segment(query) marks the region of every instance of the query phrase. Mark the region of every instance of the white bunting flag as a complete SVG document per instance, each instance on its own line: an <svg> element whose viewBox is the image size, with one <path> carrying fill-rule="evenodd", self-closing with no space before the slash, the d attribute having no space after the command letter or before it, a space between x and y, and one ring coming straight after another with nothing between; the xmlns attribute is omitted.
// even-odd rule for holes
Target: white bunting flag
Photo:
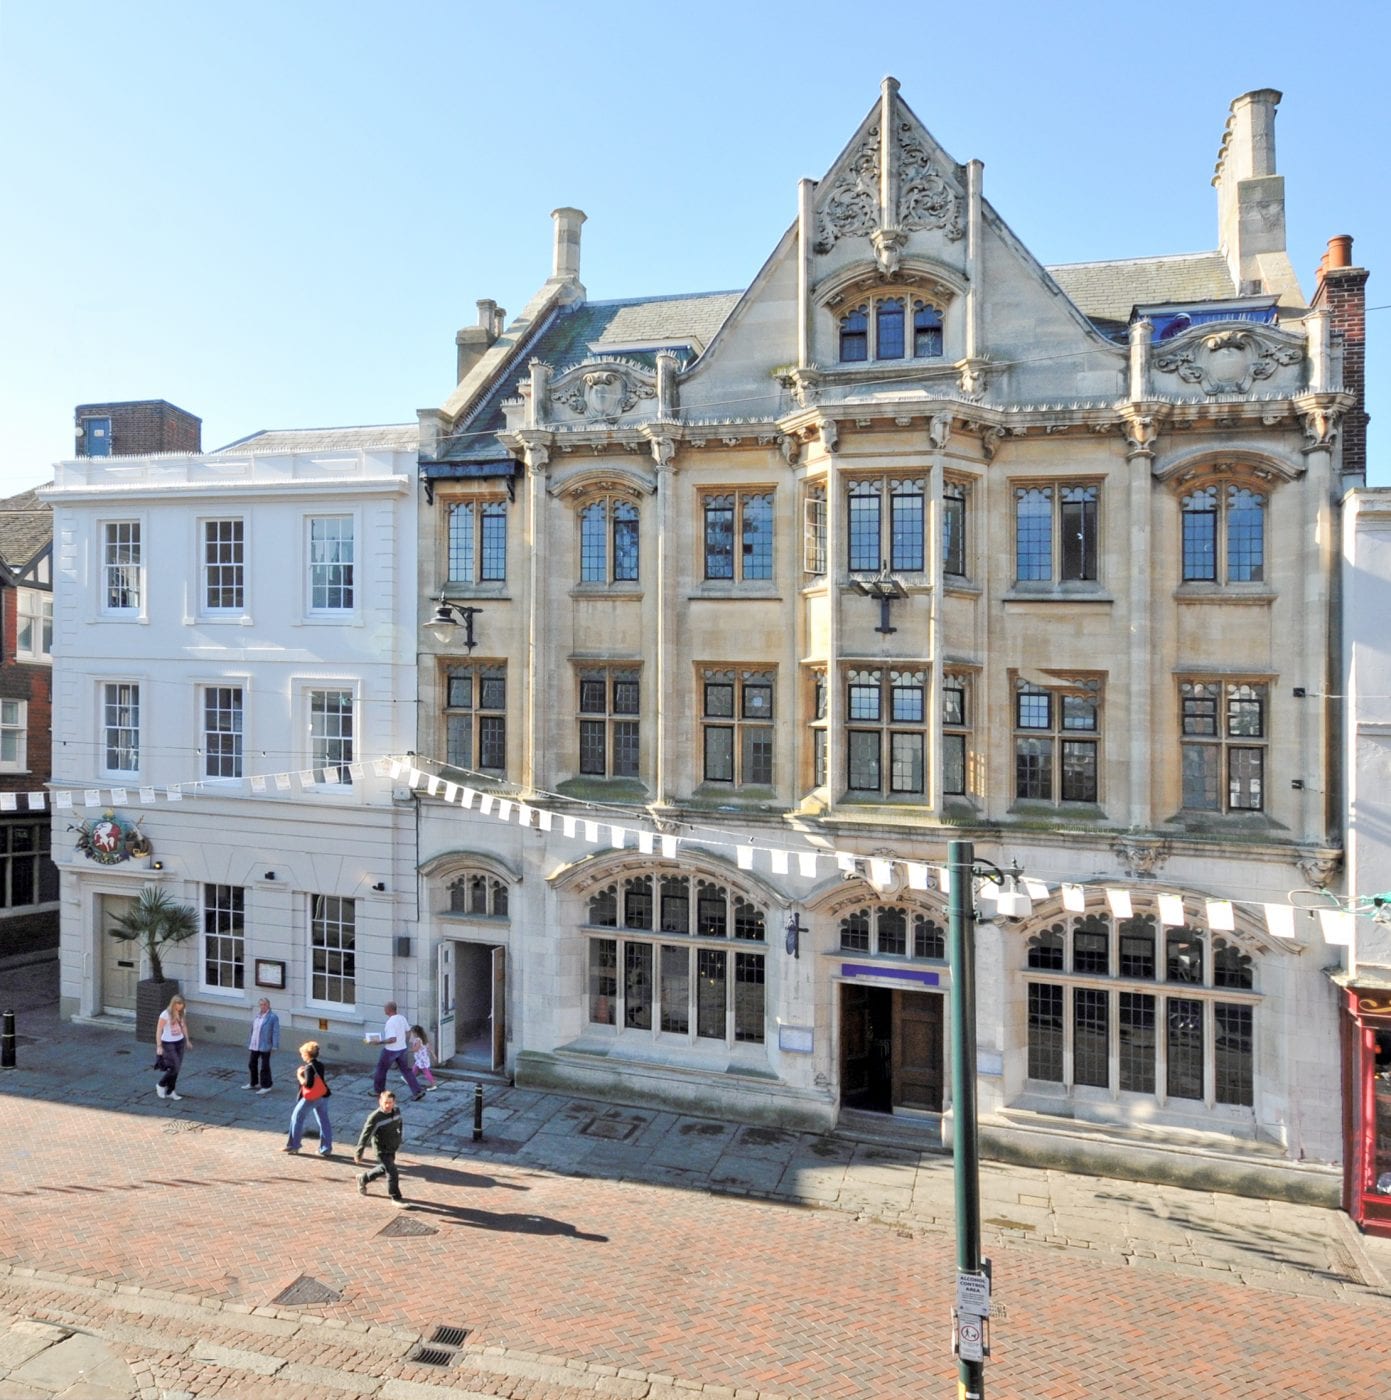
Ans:
<svg viewBox="0 0 1391 1400"><path fill-rule="evenodd" d="M83 804L87 807L97 807L101 805L101 790L90 789L83 792Z"/></svg>
<svg viewBox="0 0 1391 1400"><path fill-rule="evenodd" d="M458 785L451 782L445 782L443 788L443 798L446 803L453 804L456 800L457 794L459 789Z"/></svg>
<svg viewBox="0 0 1391 1400"><path fill-rule="evenodd" d="M489 793L480 794L479 810L482 815L487 816L491 814L495 805L496 800L494 795Z"/></svg>
<svg viewBox="0 0 1391 1400"><path fill-rule="evenodd" d="M789 868L789 852L781 848L773 848L769 850L770 865L772 873L778 875L787 875Z"/></svg>
<svg viewBox="0 0 1391 1400"><path fill-rule="evenodd" d="M661 839L662 858L670 860L676 858L678 844L677 837L671 834L662 834Z"/></svg>
<svg viewBox="0 0 1391 1400"><path fill-rule="evenodd" d="M497 812L498 819L503 822L510 822L511 814L514 804L512 800L504 799L500 799L498 803Z"/></svg>
<svg viewBox="0 0 1391 1400"><path fill-rule="evenodd" d="M951 891L951 872L948 866L936 867L937 871L938 887L941 893L945 895L950 895Z"/></svg>
<svg viewBox="0 0 1391 1400"><path fill-rule="evenodd" d="M314 786L317 780L314 770L301 770L294 775L299 783L302 790Z"/></svg>
<svg viewBox="0 0 1391 1400"><path fill-rule="evenodd" d="M179 802L183 800L182 785L175 784L167 787L166 792L166 797L169 802Z"/></svg>
<svg viewBox="0 0 1391 1400"><path fill-rule="evenodd" d="M573 838L576 836L577 824L577 818L571 815L562 814L561 819L563 836L567 838Z"/></svg>
<svg viewBox="0 0 1391 1400"><path fill-rule="evenodd" d="M924 891L929 888L928 869L925 864L918 862L905 862L909 889Z"/></svg>
<svg viewBox="0 0 1391 1400"><path fill-rule="evenodd" d="M348 769L352 779L355 781L363 779L365 769L365 765L360 762L354 762L348 765Z"/></svg>
<svg viewBox="0 0 1391 1400"><path fill-rule="evenodd" d="M849 875L855 875L857 870L856 858L852 853L837 851L835 857L838 869L843 873Z"/></svg>
<svg viewBox="0 0 1391 1400"><path fill-rule="evenodd" d="M600 839L599 828L599 824L595 821L585 819L582 824L583 826L583 838L588 842L592 844L598 844Z"/></svg>
<svg viewBox="0 0 1391 1400"><path fill-rule="evenodd" d="M1050 892L1048 886L1044 881L1030 877L1024 877L1021 882L1025 894L1034 902L1042 902L1048 900Z"/></svg>
<svg viewBox="0 0 1391 1400"><path fill-rule="evenodd" d="M429 796L433 797L439 794L442 781L437 775L432 775L428 778L427 785L427 792Z"/></svg>
<svg viewBox="0 0 1391 1400"><path fill-rule="evenodd" d="M641 854L652 856L654 849L654 834L648 830L638 830L638 848Z"/></svg>
<svg viewBox="0 0 1391 1400"><path fill-rule="evenodd" d="M153 804L156 800L156 796L154 788L149 786L142 786L139 790L139 799L142 804L147 805ZM32 805L32 794L31 796L31 807Z"/></svg>
<svg viewBox="0 0 1391 1400"><path fill-rule="evenodd" d="M283 773L279 773L274 776L275 787L278 791L285 792L290 790L291 784L291 780L289 774Z"/></svg>
<svg viewBox="0 0 1391 1400"><path fill-rule="evenodd" d="M68 792L58 792L55 796L55 805L57 810L62 811L71 811L73 806L73 795Z"/></svg>
<svg viewBox="0 0 1391 1400"><path fill-rule="evenodd" d="M810 851L798 851L799 874L804 878L815 879L817 872L817 853Z"/></svg>
<svg viewBox="0 0 1391 1400"><path fill-rule="evenodd" d="M1067 912L1085 913L1086 903L1086 894L1083 886L1073 883L1063 883L1061 886L1063 906Z"/></svg>
<svg viewBox="0 0 1391 1400"><path fill-rule="evenodd" d="M7 811L13 811L17 810L17 794L9 792L0 792L0 810Z"/></svg>
<svg viewBox="0 0 1391 1400"><path fill-rule="evenodd" d="M737 867L742 870L752 870L754 849L751 845L742 844L736 847L736 859Z"/></svg>
<svg viewBox="0 0 1391 1400"><path fill-rule="evenodd" d="M532 825L532 818L534 813L534 809L524 803L518 803L518 824L523 827L530 828Z"/></svg>
<svg viewBox="0 0 1391 1400"><path fill-rule="evenodd" d="M868 863L868 881L876 890L883 891L888 889L893 882L892 862L881 858L871 858Z"/></svg>
<svg viewBox="0 0 1391 1400"><path fill-rule="evenodd" d="M1133 911L1130 894L1128 890L1117 888L1107 888L1105 892L1108 905L1113 916L1119 919L1127 919L1132 917Z"/></svg>
<svg viewBox="0 0 1391 1400"><path fill-rule="evenodd" d="M624 849L626 842L626 828L618 825L612 825L609 827L610 837L609 836L610 844L613 849Z"/></svg>
<svg viewBox="0 0 1391 1400"><path fill-rule="evenodd" d="M1206 903L1206 915L1209 929L1215 932L1234 931L1234 913L1231 900L1208 899Z"/></svg>
<svg viewBox="0 0 1391 1400"><path fill-rule="evenodd" d="M540 830L544 832L551 832L553 823L553 815L549 810L543 809L538 810L538 825Z"/></svg>
<svg viewBox="0 0 1391 1400"><path fill-rule="evenodd" d="M471 809L479 794L473 789L467 786L463 786L461 790L459 801L462 808L467 809Z"/></svg>
<svg viewBox="0 0 1391 1400"><path fill-rule="evenodd" d="M1186 922L1183 899L1179 895L1164 893L1158 895L1159 916L1161 925L1167 927L1182 927Z"/></svg>
<svg viewBox="0 0 1391 1400"><path fill-rule="evenodd" d="M1354 942L1354 917L1350 912L1339 909L1319 908L1317 913L1324 940L1327 944L1335 946L1352 946Z"/></svg>
<svg viewBox="0 0 1391 1400"><path fill-rule="evenodd" d="M46 794L43 792L29 792L28 797L29 809L34 810L41 811L45 809L46 801Z"/></svg>
<svg viewBox="0 0 1391 1400"><path fill-rule="evenodd" d="M407 785L413 790L418 788L421 784L425 775L418 769L413 767L408 769L406 776Z"/></svg>
<svg viewBox="0 0 1391 1400"><path fill-rule="evenodd" d="M323 770L322 779L323 783L330 786L339 785L341 780L341 769L335 766L327 768Z"/></svg>
<svg viewBox="0 0 1391 1400"><path fill-rule="evenodd" d="M121 787L112 789L111 796L113 805L126 805L129 800L127 788Z"/></svg>
<svg viewBox="0 0 1391 1400"><path fill-rule="evenodd" d="M1288 904L1267 903L1263 906L1268 932L1273 936L1293 941L1295 937L1295 908Z"/></svg>
<svg viewBox="0 0 1391 1400"><path fill-rule="evenodd" d="M389 762L387 770L390 778L394 781L400 777L405 766L398 760L393 760Z"/></svg>
<svg viewBox="0 0 1391 1400"><path fill-rule="evenodd" d="M265 775L256 775L251 778L250 782L252 793L261 794L265 793L267 786Z"/></svg>

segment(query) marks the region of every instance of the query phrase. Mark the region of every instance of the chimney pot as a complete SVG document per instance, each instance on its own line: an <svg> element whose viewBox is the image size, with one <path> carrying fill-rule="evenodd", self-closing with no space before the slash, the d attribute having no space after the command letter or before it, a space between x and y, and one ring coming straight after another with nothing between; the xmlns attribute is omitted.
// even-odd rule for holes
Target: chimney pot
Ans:
<svg viewBox="0 0 1391 1400"><path fill-rule="evenodd" d="M1323 265L1327 269L1352 267L1352 249L1353 237L1349 235L1338 235L1330 238Z"/></svg>
<svg viewBox="0 0 1391 1400"><path fill-rule="evenodd" d="M554 236L553 279L578 281L580 274L580 253L581 227L587 217L582 210L570 207L562 207L551 211L554 222Z"/></svg>
<svg viewBox="0 0 1391 1400"><path fill-rule="evenodd" d="M476 304L478 316L477 325L491 333L494 327L496 304L492 299L479 299Z"/></svg>

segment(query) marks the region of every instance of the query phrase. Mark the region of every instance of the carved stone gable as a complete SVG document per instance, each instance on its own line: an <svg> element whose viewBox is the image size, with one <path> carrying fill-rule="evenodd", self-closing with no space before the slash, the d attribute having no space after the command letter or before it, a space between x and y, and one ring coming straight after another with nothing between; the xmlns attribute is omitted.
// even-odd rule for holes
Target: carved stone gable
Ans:
<svg viewBox="0 0 1391 1400"><path fill-rule="evenodd" d="M817 217L817 233L814 251L819 254L829 253L839 238L850 236L868 236L879 225L879 187L880 175L879 128L875 125L823 199Z"/></svg>
<svg viewBox="0 0 1391 1400"><path fill-rule="evenodd" d="M899 184L898 225L905 230L941 229L949 240L956 241L964 236L960 195L934 165L925 147L911 123L902 122L897 133L897 148Z"/></svg>
<svg viewBox="0 0 1391 1400"><path fill-rule="evenodd" d="M1183 332L1154 357L1155 372L1175 375L1185 383L1200 385L1206 394L1247 393L1256 381L1268 379L1281 367L1297 364L1305 357L1303 345L1284 333L1246 324L1214 325L1210 324Z"/></svg>
<svg viewBox="0 0 1391 1400"><path fill-rule="evenodd" d="M639 364L626 360L590 361L567 371L552 382L551 399L553 407L566 409L587 423L613 424L643 401L656 398L656 375Z"/></svg>

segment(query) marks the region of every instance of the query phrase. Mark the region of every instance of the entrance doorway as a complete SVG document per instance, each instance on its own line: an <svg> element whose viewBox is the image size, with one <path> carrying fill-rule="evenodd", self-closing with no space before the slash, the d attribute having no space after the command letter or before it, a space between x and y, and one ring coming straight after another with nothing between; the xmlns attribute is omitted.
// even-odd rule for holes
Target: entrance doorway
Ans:
<svg viewBox="0 0 1391 1400"><path fill-rule="evenodd" d="M133 1016L136 1006L136 990L139 974L140 949L137 942L117 940L108 933L116 919L125 915L135 901L130 896L98 895L97 902L95 935L100 943L101 986L99 1000L102 1012Z"/></svg>
<svg viewBox="0 0 1391 1400"><path fill-rule="evenodd" d="M841 1097L842 1107L888 1113L901 1109L940 1113L943 1107L943 1000L942 995L846 982L840 985L840 1040Z"/></svg>
<svg viewBox="0 0 1391 1400"><path fill-rule="evenodd" d="M506 1060L506 947L447 940L439 944L438 965L439 1014L436 1050L438 1060L501 1071Z"/></svg>

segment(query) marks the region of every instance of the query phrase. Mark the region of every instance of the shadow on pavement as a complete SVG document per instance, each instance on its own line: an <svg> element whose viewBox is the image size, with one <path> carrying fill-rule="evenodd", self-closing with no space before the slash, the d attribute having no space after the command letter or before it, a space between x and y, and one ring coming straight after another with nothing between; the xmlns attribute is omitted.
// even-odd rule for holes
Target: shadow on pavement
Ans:
<svg viewBox="0 0 1391 1400"><path fill-rule="evenodd" d="M610 1236L580 1231L573 1224L548 1217L479 1210L474 1208L451 1206L412 1197L409 1202L412 1214L427 1215L465 1227L509 1233L571 1238L585 1242L608 1243Z"/></svg>

